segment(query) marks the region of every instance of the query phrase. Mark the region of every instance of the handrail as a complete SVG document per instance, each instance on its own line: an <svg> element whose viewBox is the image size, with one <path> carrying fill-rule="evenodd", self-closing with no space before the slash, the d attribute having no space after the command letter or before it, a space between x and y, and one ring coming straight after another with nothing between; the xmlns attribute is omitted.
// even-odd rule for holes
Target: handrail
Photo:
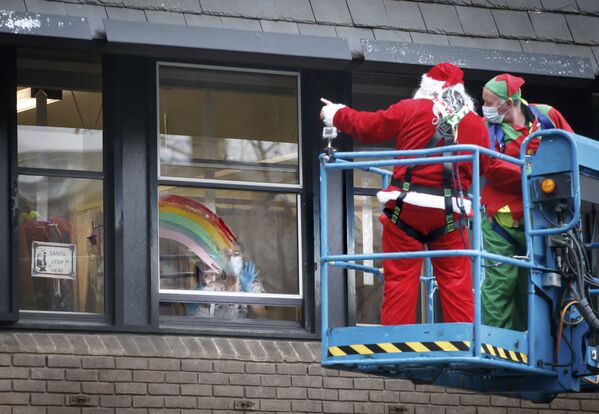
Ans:
<svg viewBox="0 0 599 414"><path fill-rule="evenodd" d="M321 324L322 346L322 355L327 355L326 340L329 327L328 296L328 269L329 265L379 273L376 268L348 262L355 260L372 260L380 258L409 257L435 257L457 255L473 257L475 270L475 322L473 326L473 353L475 357L481 357L481 326L482 322L480 296L480 278L481 260L485 257L492 255L482 251L480 234L481 230L480 214L473 214L474 234L472 244L472 250L456 250L384 253L375 253L352 255L330 255L328 244L328 229L327 170L364 169L381 175L383 187L387 188L392 173L376 168L382 166L434 164L449 162L471 161L473 170L472 197L473 211L480 211L480 185L479 181L480 167L480 154L484 153L489 156L504 159L519 165L524 165L523 161L473 145L455 145L450 148L434 148L421 150L372 152L356 152L352 153L340 152L320 155L320 213L321 265L321 296L322 318ZM409 158L385 160L357 161L350 161L346 159L408 156L418 155L423 158ZM459 155L442 155L459 152L471 152ZM526 262L515 260L518 265L528 266ZM441 154L437 157L425 157L433 154ZM508 261L515 259L499 257Z"/></svg>

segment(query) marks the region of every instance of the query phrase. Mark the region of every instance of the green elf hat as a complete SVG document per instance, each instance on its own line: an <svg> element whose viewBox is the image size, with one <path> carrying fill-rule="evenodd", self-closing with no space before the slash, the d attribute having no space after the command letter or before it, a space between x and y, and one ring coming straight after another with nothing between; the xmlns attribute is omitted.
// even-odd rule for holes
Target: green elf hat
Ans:
<svg viewBox="0 0 599 414"><path fill-rule="evenodd" d="M522 78L508 74L501 74L488 81L485 85L486 88L502 99L506 100L511 98L514 101L519 101L521 98L521 86L526 82Z"/></svg>

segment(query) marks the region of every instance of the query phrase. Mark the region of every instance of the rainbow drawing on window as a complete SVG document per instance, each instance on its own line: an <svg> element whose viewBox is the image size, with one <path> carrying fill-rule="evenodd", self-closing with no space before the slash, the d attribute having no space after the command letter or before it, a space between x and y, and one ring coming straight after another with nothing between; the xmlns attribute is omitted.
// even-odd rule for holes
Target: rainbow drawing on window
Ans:
<svg viewBox="0 0 599 414"><path fill-rule="evenodd" d="M202 204L192 199L174 195L168 195L159 200L159 222L160 226L159 235L160 239L167 239L178 243L186 247L207 265L212 268L219 271L224 268L224 261L223 252L226 248L233 249L237 242L236 238L222 219Z"/></svg>

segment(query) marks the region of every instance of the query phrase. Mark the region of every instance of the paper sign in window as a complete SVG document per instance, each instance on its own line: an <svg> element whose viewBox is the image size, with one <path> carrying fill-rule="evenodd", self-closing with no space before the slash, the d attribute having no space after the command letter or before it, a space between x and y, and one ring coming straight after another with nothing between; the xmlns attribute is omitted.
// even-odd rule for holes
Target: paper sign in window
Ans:
<svg viewBox="0 0 599 414"><path fill-rule="evenodd" d="M72 244L41 242L34 241L32 244L32 277L43 277L75 280L76 276L76 245Z"/></svg>

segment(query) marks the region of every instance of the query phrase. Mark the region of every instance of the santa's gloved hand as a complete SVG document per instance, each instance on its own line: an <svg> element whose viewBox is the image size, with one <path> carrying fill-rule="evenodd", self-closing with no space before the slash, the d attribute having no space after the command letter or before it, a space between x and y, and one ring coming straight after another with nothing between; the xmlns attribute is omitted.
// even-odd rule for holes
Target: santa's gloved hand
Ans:
<svg viewBox="0 0 599 414"><path fill-rule="evenodd" d="M336 104L324 98L321 98L321 102L326 105L323 106L320 113L320 117L323 122L325 126L330 127L334 126L333 121L335 115L338 110L343 108L346 106L342 104Z"/></svg>
<svg viewBox="0 0 599 414"><path fill-rule="evenodd" d="M239 275L239 279L241 287L244 292L252 292L253 285L257 277L260 272L256 270L256 266L253 261L249 261L245 263L243 268Z"/></svg>

